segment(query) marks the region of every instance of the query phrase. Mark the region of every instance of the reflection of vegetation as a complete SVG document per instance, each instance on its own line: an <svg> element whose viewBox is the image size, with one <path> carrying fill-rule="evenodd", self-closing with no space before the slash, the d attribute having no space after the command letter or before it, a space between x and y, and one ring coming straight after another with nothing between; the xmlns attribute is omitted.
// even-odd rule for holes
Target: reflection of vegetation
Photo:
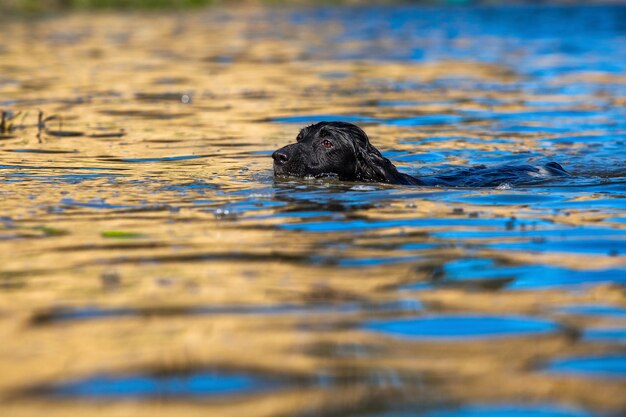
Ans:
<svg viewBox="0 0 626 417"><path fill-rule="evenodd" d="M36 227L35 230L37 230L41 232L46 236L63 236L68 234L70 233L66 230L53 227L45 226L39 226L41 227Z"/></svg>
<svg viewBox="0 0 626 417"><path fill-rule="evenodd" d="M107 230L101 232L101 236L105 238L129 239L143 237L144 235L139 233L126 231L116 230Z"/></svg>
<svg viewBox="0 0 626 417"><path fill-rule="evenodd" d="M56 10L79 9L122 9L143 8L147 9L154 8L185 8L209 5L215 3L215 0L8 0L0 2L0 11L4 10L16 12L39 12Z"/></svg>
<svg viewBox="0 0 626 417"><path fill-rule="evenodd" d="M23 13L62 10L101 9L148 9L171 8L188 8L218 4L246 3L259 4L327 4L350 3L359 3L359 1L349 0L300 0L295 2L284 0L253 0L249 1L243 0L1 0L0 5L0 12L14 12ZM433 0L429 1L419 0L413 0L414 3L436 3L441 1ZM447 0L448 3L468 3L468 0ZM400 1L388 0L378 0L377 3L393 3ZM368 3L368 1L360 1L360 3Z"/></svg>

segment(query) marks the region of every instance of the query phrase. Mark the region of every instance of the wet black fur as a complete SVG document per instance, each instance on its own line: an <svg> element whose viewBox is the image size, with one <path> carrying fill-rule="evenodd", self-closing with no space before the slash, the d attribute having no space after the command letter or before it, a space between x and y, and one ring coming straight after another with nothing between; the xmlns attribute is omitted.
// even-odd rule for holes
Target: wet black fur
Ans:
<svg viewBox="0 0 626 417"><path fill-rule="evenodd" d="M383 156L370 142L365 132L354 124L337 121L321 122L303 128L297 136L297 143L288 145L273 153L275 175L279 177L287 176L302 177L335 177L344 181L374 182L409 185L478 186L495 186L505 183L515 184L535 181L539 178L568 175L559 164L552 162L542 167L528 165L512 166L504 166L489 168L483 166L467 168L457 172L444 175L418 178L399 172L392 162ZM333 146L327 147L323 146L326 140Z"/></svg>

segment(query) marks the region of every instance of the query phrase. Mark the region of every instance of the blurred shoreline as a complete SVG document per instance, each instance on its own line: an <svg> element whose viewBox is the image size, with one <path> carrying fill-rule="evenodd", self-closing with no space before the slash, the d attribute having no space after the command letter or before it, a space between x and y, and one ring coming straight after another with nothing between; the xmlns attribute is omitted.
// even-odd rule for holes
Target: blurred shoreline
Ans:
<svg viewBox="0 0 626 417"><path fill-rule="evenodd" d="M626 0L549 0L545 1L537 0L532 1L468 0L298 0L294 1L280 0L2 0L0 4L0 18L23 17L47 15L62 12L87 11L130 11L189 10L216 7L259 6L301 7L312 6L378 5L460 6L491 5L590 5L613 4L626 4Z"/></svg>

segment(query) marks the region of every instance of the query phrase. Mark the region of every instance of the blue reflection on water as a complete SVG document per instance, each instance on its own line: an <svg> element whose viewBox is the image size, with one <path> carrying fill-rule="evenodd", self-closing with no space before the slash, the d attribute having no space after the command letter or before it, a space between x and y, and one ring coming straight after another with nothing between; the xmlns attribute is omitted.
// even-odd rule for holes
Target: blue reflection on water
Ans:
<svg viewBox="0 0 626 417"><path fill-rule="evenodd" d="M590 417L593 415L584 411L572 408L553 405L536 406L507 404L508 405L470 405L452 409L433 411L424 415L424 417Z"/></svg>
<svg viewBox="0 0 626 417"><path fill-rule="evenodd" d="M513 265L499 264L492 259L484 258L471 258L467 259L457 259L446 262L441 270L441 275L436 283L447 285L454 284L472 283L479 280L494 281L504 279L511 281L506 285L506 289L543 289L562 286L591 285L602 283L626 283L626 268L614 268L582 270L575 270L543 264L525 264ZM418 282L401 287L406 290L418 290L426 288L435 283L423 282Z"/></svg>
<svg viewBox="0 0 626 417"><path fill-rule="evenodd" d="M512 242L492 243L485 246L499 250L514 251L541 252L549 251L554 252L582 253L593 254L602 254L614 256L619 255L623 255L626 251L626 239L613 239L609 237L595 239L571 240L562 238L554 241L533 239L523 242Z"/></svg>
<svg viewBox="0 0 626 417"><path fill-rule="evenodd" d="M449 59L468 59L507 65L520 73L542 79L548 79L559 75L587 71L599 71L607 73L622 73L626 68L626 52L623 46L623 37L625 32L626 8L619 5L565 7L557 5L518 5L514 6L452 7L427 8L401 7L320 8L314 10L296 11L291 14L292 22L299 25L336 22L344 27L340 34L328 36L335 58L422 61ZM314 57L327 57L330 49L312 44L308 52ZM370 43L378 39L388 39L394 48L372 48ZM580 94L587 91L583 86L568 92ZM564 89L559 85L550 85L554 89Z"/></svg>
<svg viewBox="0 0 626 417"><path fill-rule="evenodd" d="M328 232L363 231L388 228L401 227L433 227L442 226L455 227L453 226L496 227L505 228L508 219L483 219L461 218L411 218L413 219L368 221L369 220L355 220L297 223L280 225L281 228L289 230L298 230L310 232Z"/></svg>
<svg viewBox="0 0 626 417"><path fill-rule="evenodd" d="M324 121L341 120L347 122L355 123L362 122L373 122L377 120L370 117L350 115L336 115L328 114L326 115L309 115L295 116L279 117L271 119L274 122L285 123L308 124Z"/></svg>
<svg viewBox="0 0 626 417"><path fill-rule="evenodd" d="M622 328L599 328L589 329L583 332L583 337L585 340L606 342L617 343L626 343L626 327Z"/></svg>
<svg viewBox="0 0 626 417"><path fill-rule="evenodd" d="M53 385L44 389L45 393L53 396L74 398L111 399L180 396L217 396L266 390L276 388L280 385L278 380L254 376L249 374L241 373L231 373L212 371L175 375L154 375L140 374L118 375L98 375Z"/></svg>
<svg viewBox="0 0 626 417"><path fill-rule="evenodd" d="M416 340L465 340L475 338L489 338L509 336L519 336L533 334L543 334L557 331L559 327L556 323L546 320L520 316L442 315L438 316L431 316L370 321L363 325L363 329Z"/></svg>
<svg viewBox="0 0 626 417"><path fill-rule="evenodd" d="M557 359L549 363L546 369L551 373L560 374L577 375L602 378L613 378L626 379L626 355L612 355L608 356L594 356Z"/></svg>
<svg viewBox="0 0 626 417"><path fill-rule="evenodd" d="M127 158L119 159L120 162L135 163L152 163L167 162L171 162L189 160L197 159L207 157L204 155L184 155L180 156L161 157L155 158Z"/></svg>
<svg viewBox="0 0 626 417"><path fill-rule="evenodd" d="M597 316L620 317L626 318L626 308L616 306L597 304L582 304L578 305L572 304L574 305L567 305L562 307L557 311L568 314L580 315ZM626 269L624 273L626 276Z"/></svg>

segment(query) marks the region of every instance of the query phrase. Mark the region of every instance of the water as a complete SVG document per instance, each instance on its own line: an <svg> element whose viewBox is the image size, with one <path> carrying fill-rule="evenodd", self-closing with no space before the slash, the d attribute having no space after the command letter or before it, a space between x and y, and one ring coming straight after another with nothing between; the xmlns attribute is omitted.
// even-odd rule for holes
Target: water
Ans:
<svg viewBox="0 0 626 417"><path fill-rule="evenodd" d="M587 330L584 334L585 339L589 340L602 341L607 341L615 343L626 343L626 328L622 327L620 328L596 328Z"/></svg>
<svg viewBox="0 0 626 417"><path fill-rule="evenodd" d="M592 415L585 411L550 405L532 407L521 405L502 405L498 406L478 405L462 407L457 409L437 411L427 414L428 417L514 417L588 417Z"/></svg>
<svg viewBox="0 0 626 417"><path fill-rule="evenodd" d="M411 410L396 410L380 413L368 415L365 417L590 417L594 415L582 410L550 404L543 404L536 406L531 406L520 404L500 404L496 405L482 404L471 405L451 408L419 411Z"/></svg>
<svg viewBox="0 0 626 417"><path fill-rule="evenodd" d="M403 338L429 340L466 341L473 338L484 338L520 336L546 333L557 330L557 326L552 322L534 319L527 317L484 316L441 315L437 316L368 322L364 325L364 329Z"/></svg>
<svg viewBox="0 0 626 417"><path fill-rule="evenodd" d="M613 355L609 356L578 357L570 358L558 359L549 364L548 371L558 374L568 374L574 376L583 376L594 378L626 378L626 358L622 355Z"/></svg>
<svg viewBox="0 0 626 417"><path fill-rule="evenodd" d="M626 309L621 308L617 306L596 304L583 305L576 305L564 306L558 309L561 312L567 314L594 316L594 315L614 317L625 318L626 320Z"/></svg>
<svg viewBox="0 0 626 417"><path fill-rule="evenodd" d="M70 381L48 387L39 387L35 393L62 398L79 398L96 400L109 399L120 399L184 397L215 397L237 395L279 388L280 384L277 380L256 378L253 375L207 371L188 374L158 375L146 375L136 374L117 376L102 375L89 377L81 380ZM286 381L282 381L283 386Z"/></svg>
<svg viewBox="0 0 626 417"><path fill-rule="evenodd" d="M42 311L32 317L31 323L41 325L59 323L70 321L99 320L107 318L116 318L150 316L176 316L257 315L284 315L313 316L326 314L330 315L362 313L364 312L379 313L397 312L401 313L421 311L423 307L419 301L410 299L376 304L371 304L354 302L334 304L328 303L320 303L308 305L288 304L228 306L230 305L209 306L150 308L106 308L94 307L58 308L47 311ZM168 281L164 279L163 283L167 285Z"/></svg>
<svg viewBox="0 0 626 417"><path fill-rule="evenodd" d="M622 6L547 6L408 7L404 6L213 10L184 14L59 16L37 21L4 21L0 30L0 110L4 111L4 132L0 132L0 405L5 415L91 415L96 409L108 415L385 415L397 412L502 415L623 415L626 409L623 369L626 266L626 7ZM377 147L404 172L417 176L441 174L472 165L560 163L572 176L529 185L501 184L486 188L412 187L273 178L270 154L293 140L304 124L331 118L359 123ZM206 369L225 370L211 384L170 382L181 368L202 379ZM234 395L211 390L234 377Z"/></svg>

